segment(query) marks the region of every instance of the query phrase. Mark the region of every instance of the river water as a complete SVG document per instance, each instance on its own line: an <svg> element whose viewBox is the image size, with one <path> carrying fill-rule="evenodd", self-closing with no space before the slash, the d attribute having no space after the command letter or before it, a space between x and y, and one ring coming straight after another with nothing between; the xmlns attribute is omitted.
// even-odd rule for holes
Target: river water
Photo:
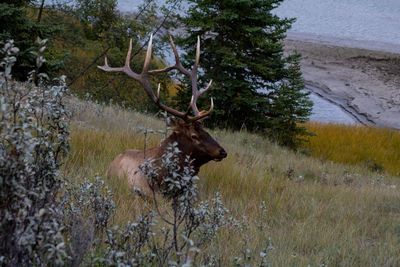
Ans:
<svg viewBox="0 0 400 267"><path fill-rule="evenodd" d="M282 17L295 17L297 19L290 31L295 34L304 33L318 36L331 37L352 40L356 45L358 41L369 41L381 43L383 48L384 43L389 44L400 45L400 0L285 0L280 7L276 10L276 14ZM310 119L318 121L340 123L356 123L352 116L334 104L325 100L312 93L311 98L314 103L313 114ZM142 1L134 0L119 0L119 8L124 11L135 11ZM159 4L163 2L158 0Z"/></svg>
<svg viewBox="0 0 400 267"><path fill-rule="evenodd" d="M354 117L348 113L338 106L333 104L317 95L312 93L310 97L314 104L312 113L310 117L310 121L315 121L327 123L352 124L358 124Z"/></svg>
<svg viewBox="0 0 400 267"><path fill-rule="evenodd" d="M284 0L280 7L275 12L282 17L298 18L290 31L294 32L309 33L319 35L358 40L365 40L382 42L396 44L400 44L400 0ZM118 0L119 10L128 11L136 10L143 0ZM158 4L164 1L157 0Z"/></svg>
<svg viewBox="0 0 400 267"><path fill-rule="evenodd" d="M375 41L396 44L400 44L400 0L285 0L277 10L277 14L282 17L293 17L298 18L290 31L309 33L319 35L369 41Z"/></svg>
<svg viewBox="0 0 400 267"><path fill-rule="evenodd" d="M284 0L282 4L276 9L276 13L281 17L297 18L290 31L304 33L341 38L346 38L354 40L375 41L400 45L400 0ZM142 4L143 0L118 0L118 8L123 11L135 11ZM154 0L159 3L163 3L165 1L159 0Z"/></svg>

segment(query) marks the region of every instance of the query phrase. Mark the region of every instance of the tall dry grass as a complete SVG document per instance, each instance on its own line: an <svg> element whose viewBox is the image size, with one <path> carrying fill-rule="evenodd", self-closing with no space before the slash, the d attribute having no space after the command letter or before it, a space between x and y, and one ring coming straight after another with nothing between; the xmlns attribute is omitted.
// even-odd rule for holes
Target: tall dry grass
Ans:
<svg viewBox="0 0 400 267"><path fill-rule="evenodd" d="M244 257L244 248L250 249L254 256L250 262L256 265L259 261L259 251L271 240L273 248L268 257L272 266L369 266L400 266L400 181L396 178L370 171L362 166L338 164L288 151L268 142L262 137L244 132L228 132L223 130L211 132L226 149L229 155L226 159L220 162L212 162L203 167L200 173L200 194L203 199L211 197L216 191L220 191L226 205L234 217L243 222L242 227L222 230L215 242L203 250L204 254L221 256L220 265L231 266L234 256ZM140 130L143 126L155 129L163 129L163 122L148 116L115 108L103 107L74 100L70 104L75 111L71 140L72 151L64 166L64 173L73 180L79 180L86 176L91 177L97 174L103 175L109 163L117 154L126 149L143 147L144 137ZM106 180L114 191L117 208L116 223L122 223L133 219L142 211L148 209L149 204L134 196L124 180L117 179ZM148 142L152 145L157 145L163 136L153 135ZM265 209L260 209L260 204L265 200Z"/></svg>
<svg viewBox="0 0 400 267"><path fill-rule="evenodd" d="M330 160L336 162L350 164L357 164L363 167L368 168L373 171L385 171L390 174L400 176L400 131L382 128L333 124L309 123L305 126L316 135L309 138L309 142L304 144L304 147L310 151L311 155L326 160Z"/></svg>

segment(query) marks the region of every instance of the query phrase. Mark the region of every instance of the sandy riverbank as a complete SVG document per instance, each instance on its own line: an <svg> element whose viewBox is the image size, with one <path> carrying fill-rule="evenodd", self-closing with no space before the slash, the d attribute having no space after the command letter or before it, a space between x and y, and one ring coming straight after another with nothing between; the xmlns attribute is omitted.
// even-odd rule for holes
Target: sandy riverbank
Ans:
<svg viewBox="0 0 400 267"><path fill-rule="evenodd" d="M350 113L361 122L368 125L374 125L400 129L400 45L397 53L397 46L382 46L382 51L377 51L379 44L375 43L363 43L358 44L354 41L355 46L363 48L351 48L351 42L347 41L318 39L297 35L289 35L285 43L287 52L297 50L303 57L301 62L303 74L306 82L306 86L319 95L330 101L335 103Z"/></svg>

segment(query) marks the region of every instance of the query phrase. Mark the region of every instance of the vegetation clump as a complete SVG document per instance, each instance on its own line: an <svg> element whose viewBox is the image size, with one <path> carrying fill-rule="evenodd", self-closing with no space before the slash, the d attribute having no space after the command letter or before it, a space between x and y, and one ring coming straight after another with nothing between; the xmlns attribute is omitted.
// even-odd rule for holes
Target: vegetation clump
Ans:
<svg viewBox="0 0 400 267"><path fill-rule="evenodd" d="M68 138L69 134L68 123L70 115L63 102L63 98L67 93L64 77L59 78L55 86L45 85L49 82L46 75L38 71L44 61L42 54L45 42L41 41L37 61L37 70L30 73L28 84L21 84L13 80L11 76L11 70L16 61L16 54L20 50L13 46L13 41L6 42L0 52L4 56L0 64L3 70L0 74L0 199L1 206L0 213L0 261L2 265L13 266L46 265L53 264L58 266L63 265L67 256L63 233L63 211L62 204L58 197L62 184L59 174L59 169L62 157L68 152ZM33 84L36 79L37 85Z"/></svg>

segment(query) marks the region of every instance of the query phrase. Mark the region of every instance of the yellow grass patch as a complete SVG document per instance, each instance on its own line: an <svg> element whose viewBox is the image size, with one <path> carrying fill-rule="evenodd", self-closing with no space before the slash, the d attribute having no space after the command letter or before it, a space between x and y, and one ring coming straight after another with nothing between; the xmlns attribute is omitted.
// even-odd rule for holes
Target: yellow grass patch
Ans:
<svg viewBox="0 0 400 267"><path fill-rule="evenodd" d="M400 176L400 132L395 130L381 128L360 126L355 126L332 124L309 123L305 126L312 132L315 133L304 146L310 151L313 156L331 161L349 164L357 164L374 171L386 171L390 174Z"/></svg>

